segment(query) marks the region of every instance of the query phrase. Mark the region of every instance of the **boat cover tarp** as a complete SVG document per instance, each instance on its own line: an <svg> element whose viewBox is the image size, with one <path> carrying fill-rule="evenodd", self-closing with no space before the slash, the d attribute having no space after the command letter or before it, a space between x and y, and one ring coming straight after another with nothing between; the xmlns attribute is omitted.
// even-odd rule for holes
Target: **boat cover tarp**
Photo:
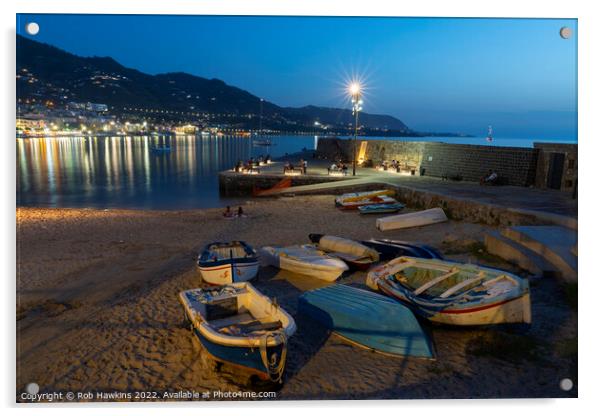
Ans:
<svg viewBox="0 0 602 416"><path fill-rule="evenodd" d="M368 257L374 261L379 261L379 255L377 251L358 242L340 237L326 235L319 240L319 249L332 252L344 253L351 254L360 258Z"/></svg>
<svg viewBox="0 0 602 416"><path fill-rule="evenodd" d="M432 343L410 310L398 302L378 294L349 286L337 284L307 292L299 298L299 311L309 316L323 325L353 342L381 352L395 355L433 358L433 352Z"/></svg>

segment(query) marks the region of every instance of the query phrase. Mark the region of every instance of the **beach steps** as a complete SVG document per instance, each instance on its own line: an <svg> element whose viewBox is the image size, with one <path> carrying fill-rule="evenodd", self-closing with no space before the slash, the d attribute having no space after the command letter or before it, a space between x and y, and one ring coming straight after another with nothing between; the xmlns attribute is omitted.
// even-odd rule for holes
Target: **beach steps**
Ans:
<svg viewBox="0 0 602 416"><path fill-rule="evenodd" d="M485 237L485 244L489 252L509 261L537 276L556 276L571 282L577 281L577 255L576 257L577 232L572 229L555 225L546 225L542 226L520 226L508 227L500 232L488 232Z"/></svg>

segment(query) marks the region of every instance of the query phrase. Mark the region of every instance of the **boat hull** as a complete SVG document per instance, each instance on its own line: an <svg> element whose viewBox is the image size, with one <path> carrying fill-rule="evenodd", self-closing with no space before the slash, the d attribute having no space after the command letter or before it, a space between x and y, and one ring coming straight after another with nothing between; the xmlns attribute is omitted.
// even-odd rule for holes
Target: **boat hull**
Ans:
<svg viewBox="0 0 602 416"><path fill-rule="evenodd" d="M207 283L215 285L222 285L237 282L242 282L252 280L257 276L259 268L259 262L257 260L247 263L229 263L217 265L213 265L201 263L197 266L202 280Z"/></svg>
<svg viewBox="0 0 602 416"><path fill-rule="evenodd" d="M530 298L530 294L528 293L518 297L489 304L464 308L452 308L446 309L433 313L425 310L398 294L392 292L386 288L380 286L380 290L384 293L399 300L413 309L420 315L433 322L447 325L462 326L476 326L496 324L502 324L523 323L530 324L532 319L531 315Z"/></svg>
<svg viewBox="0 0 602 416"><path fill-rule="evenodd" d="M447 217L444 211L440 208L433 208L431 209L388 217L380 218L376 220L376 227L381 231L391 230L423 226L437 223L447 221Z"/></svg>
<svg viewBox="0 0 602 416"><path fill-rule="evenodd" d="M228 346L218 344L205 338L197 328L193 328L193 332L196 339L210 356L215 361L229 365L239 370L256 376L262 380L266 381L270 380L270 376L266 369L261 356L260 348ZM268 357L275 356L275 360L280 360L283 350L283 344L266 348Z"/></svg>
<svg viewBox="0 0 602 416"><path fill-rule="evenodd" d="M336 284L334 285L304 293L299 299L298 311L304 314L353 343L375 351L387 354L401 356L412 356L426 358L432 358L434 354L432 344L411 311L406 307L392 299L375 293L344 285Z"/></svg>
<svg viewBox="0 0 602 416"><path fill-rule="evenodd" d="M313 261L311 257L307 260L302 257L297 257L279 254L278 250L271 247L264 247L262 250L262 257L266 260L269 265L298 274L308 276L327 281L334 281L350 268L344 262L336 258L326 256L322 256Z"/></svg>
<svg viewBox="0 0 602 416"><path fill-rule="evenodd" d="M468 326L510 323L531 323L531 312L530 293L528 281L503 271L475 265L469 265L431 259L420 259L408 257L399 257L386 264L378 266L369 272L366 279L367 286L401 302L409 307L417 314L434 322L451 325ZM442 287L436 295L426 296L425 292L443 284L452 277L461 278ZM412 273L416 273L419 283L412 284ZM423 279L432 272L430 280ZM407 275L402 274L405 269L409 271Z"/></svg>
<svg viewBox="0 0 602 416"><path fill-rule="evenodd" d="M376 214L391 213L395 213L399 211L404 208L404 205L399 203L393 203L391 204L379 204L367 205L358 207L360 214L365 215Z"/></svg>

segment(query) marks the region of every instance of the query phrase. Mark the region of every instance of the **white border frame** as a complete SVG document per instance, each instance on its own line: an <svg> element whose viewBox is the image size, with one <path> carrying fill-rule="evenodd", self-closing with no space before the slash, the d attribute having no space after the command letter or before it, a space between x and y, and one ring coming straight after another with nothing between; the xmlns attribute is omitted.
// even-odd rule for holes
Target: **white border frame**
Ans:
<svg viewBox="0 0 602 416"><path fill-rule="evenodd" d="M410 2L339 0L173 0L163 2L142 2L138 0L104 0L97 2L66 0L20 0L9 4L1 3L3 61L1 78L4 84L0 115L6 144L2 156L3 172L0 191L3 196L1 232L3 237L2 262L5 267L3 312L7 333L1 344L4 370L1 387L3 405L14 411L15 355L15 215L15 143L12 139L15 116L15 77L15 13L75 13L273 15L397 16L578 18L579 36L579 92L580 204L581 233L579 250L581 275L586 289L581 288L579 301L581 341L579 345L579 400L475 400L326 402L318 401L266 403L236 403L170 404L171 411L197 413L206 409L263 414L267 411L285 411L303 415L318 409L332 412L336 407L362 415L376 405L379 413L442 412L448 415L483 412L494 415L536 408L550 414L589 413L600 409L597 389L600 364L598 349L600 345L598 299L592 294L600 292L600 277L596 269L596 250L600 244L596 230L602 230L599 218L599 179L597 155L602 154L602 138L595 134L599 109L596 105L601 97L600 82L601 67L599 50L602 37L600 14L592 2L508 0L504 1L446 0L427 0ZM137 404L124 405L94 404L86 407L85 413L105 415L108 410L123 406L128 414L165 414L166 404L147 405ZM63 404L44 406L26 406L25 413L43 411L52 414L81 413L83 409Z"/></svg>

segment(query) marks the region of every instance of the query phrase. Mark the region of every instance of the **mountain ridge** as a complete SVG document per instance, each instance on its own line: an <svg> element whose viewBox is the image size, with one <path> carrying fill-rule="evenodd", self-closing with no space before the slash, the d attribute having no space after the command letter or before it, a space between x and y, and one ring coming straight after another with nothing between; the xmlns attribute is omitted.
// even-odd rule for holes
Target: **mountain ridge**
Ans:
<svg viewBox="0 0 602 416"><path fill-rule="evenodd" d="M241 88L227 83L217 78L206 78L180 71L152 75L133 68L128 68L109 56L81 57L54 46L17 35L17 97L23 100L33 97L64 103L71 101L87 101L104 103L112 107L112 111L118 113L124 108L160 109L168 111L192 114L196 113L227 114L231 117L247 117L247 124L256 124L261 107L263 116L262 120L266 128L300 127L309 128L317 121L323 124L348 129L352 126L354 120L351 110L347 109L326 107L309 104L301 107L285 107L265 100L260 104L260 98ZM360 122L365 128L372 129L394 130L403 133L413 132L402 121L390 115L373 114L361 112Z"/></svg>

